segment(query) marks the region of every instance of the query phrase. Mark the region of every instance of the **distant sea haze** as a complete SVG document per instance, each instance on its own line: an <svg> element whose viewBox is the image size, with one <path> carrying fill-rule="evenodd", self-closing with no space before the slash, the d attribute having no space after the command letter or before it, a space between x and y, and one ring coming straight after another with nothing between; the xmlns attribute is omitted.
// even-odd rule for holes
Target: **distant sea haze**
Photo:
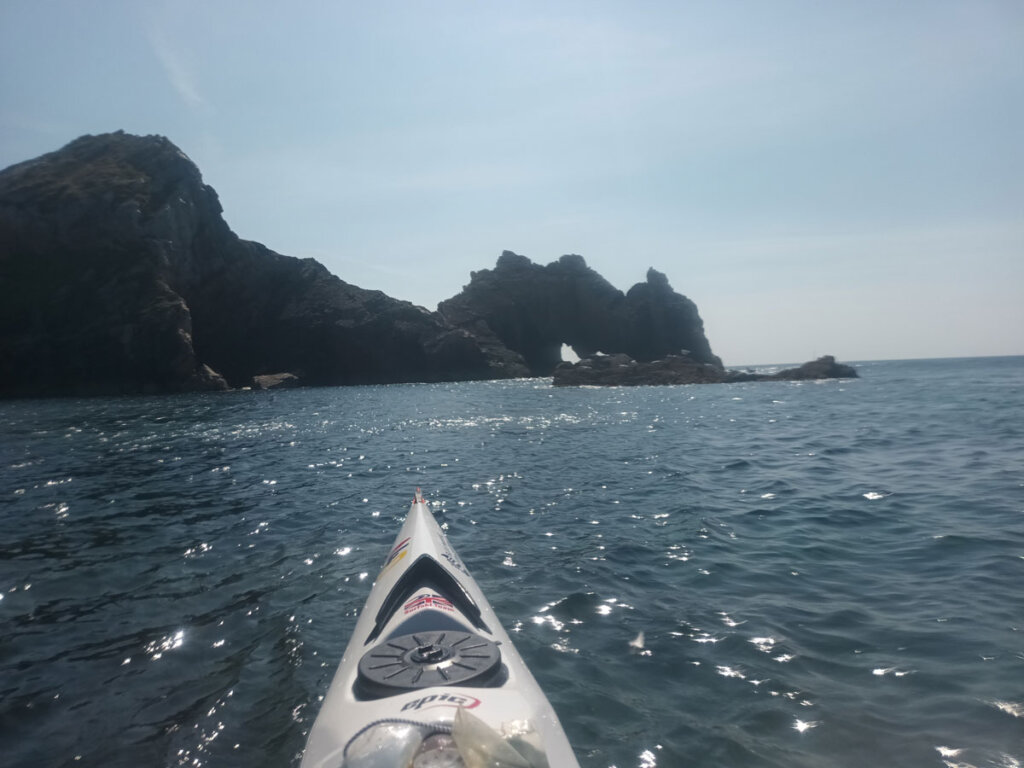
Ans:
<svg viewBox="0 0 1024 768"><path fill-rule="evenodd" d="M6 766L295 766L358 614L418 485L555 707L584 768L955 766L1014 766L1024 761L1024 526L1021 468L1024 464L1024 357L861 363L857 380L617 388L554 388L545 380L329 388L171 396L0 402L0 621L0 745Z"/></svg>

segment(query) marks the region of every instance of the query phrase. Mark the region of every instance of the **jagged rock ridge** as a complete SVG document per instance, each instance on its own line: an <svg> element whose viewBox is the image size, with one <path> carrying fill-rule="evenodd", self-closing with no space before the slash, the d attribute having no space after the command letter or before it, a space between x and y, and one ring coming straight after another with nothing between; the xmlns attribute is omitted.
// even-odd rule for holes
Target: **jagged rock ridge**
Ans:
<svg viewBox="0 0 1024 768"><path fill-rule="evenodd" d="M648 361L685 351L695 360L721 368L721 361L712 353L695 303L672 290L666 277L652 268L647 273L647 282L636 284L624 295L576 255L567 255L547 266L536 265L526 257L505 250L494 269L471 273L471 281L460 294L440 304L438 311L447 322L467 330L495 346L505 346L521 355L532 376L550 376L561 360L561 344L569 344L580 358L600 352L625 354L636 360Z"/></svg>

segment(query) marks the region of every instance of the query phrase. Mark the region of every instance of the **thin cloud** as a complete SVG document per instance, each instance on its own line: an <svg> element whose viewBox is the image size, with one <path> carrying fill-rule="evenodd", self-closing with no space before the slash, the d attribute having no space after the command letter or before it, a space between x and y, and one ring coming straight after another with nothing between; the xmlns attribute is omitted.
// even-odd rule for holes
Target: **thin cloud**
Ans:
<svg viewBox="0 0 1024 768"><path fill-rule="evenodd" d="M160 62L172 87L185 104L191 108L198 108L205 105L205 101L200 93L194 76L181 52L173 48L159 31L154 31L149 34L149 38L154 54Z"/></svg>

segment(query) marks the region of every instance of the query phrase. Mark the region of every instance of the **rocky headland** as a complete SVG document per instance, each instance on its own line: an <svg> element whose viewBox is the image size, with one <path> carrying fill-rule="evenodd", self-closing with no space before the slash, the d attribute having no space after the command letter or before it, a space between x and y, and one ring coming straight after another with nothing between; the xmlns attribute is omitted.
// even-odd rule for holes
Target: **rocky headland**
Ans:
<svg viewBox="0 0 1024 768"><path fill-rule="evenodd" d="M262 385L253 378L287 373L307 385L479 379L506 376L501 360L487 355L476 339L421 307L343 282L314 260L287 257L235 235L223 220L216 191L203 183L198 167L165 137L116 134L81 137L58 151L0 171L0 393L7 395L97 394L188 391Z"/></svg>
<svg viewBox="0 0 1024 768"><path fill-rule="evenodd" d="M734 380L711 350L695 303L672 289L665 275L650 268L645 281L622 293L573 254L545 266L506 250L493 269L478 270L459 294L441 303L436 312L346 283L316 261L285 256L235 235L224 220L217 193L203 181L198 167L167 138L116 133L77 138L62 149L0 171L0 396L120 394L325 385L449 381L555 375L557 384L570 383L607 363L580 363L574 374L561 364L561 344L568 343L580 357L598 361L597 354L623 355L638 372L629 376L664 378L663 367L690 367L708 380Z"/></svg>

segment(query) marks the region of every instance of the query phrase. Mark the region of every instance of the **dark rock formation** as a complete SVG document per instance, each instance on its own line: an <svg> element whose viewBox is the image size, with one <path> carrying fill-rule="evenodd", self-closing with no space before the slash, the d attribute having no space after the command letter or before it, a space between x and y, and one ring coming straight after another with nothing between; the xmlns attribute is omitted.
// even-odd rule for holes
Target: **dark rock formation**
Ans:
<svg viewBox="0 0 1024 768"><path fill-rule="evenodd" d="M0 171L0 395L84 394L182 391L247 386L255 376L290 370L309 385L474 379L518 375L522 369L505 370L508 356L490 355L468 331L451 327L423 308L347 284L312 259L301 260L277 254L259 244L238 239L223 220L217 194L203 182L196 166L166 138L118 133L78 138L63 149Z"/></svg>
<svg viewBox="0 0 1024 768"><path fill-rule="evenodd" d="M834 357L830 355L826 355L815 360L807 362L796 368L783 370L769 377L773 379L788 380L811 380L837 378L858 378L859 376L855 368L848 365L837 363Z"/></svg>
<svg viewBox="0 0 1024 768"><path fill-rule="evenodd" d="M712 364L700 362L688 356L672 356L649 362L638 362L622 354L585 358L576 363L561 363L554 371L553 380L554 386L618 386L729 383L753 381L806 380L837 378L858 378L856 370L850 366L837 363L833 356L825 356L792 369L783 370L773 374L759 374L725 370Z"/></svg>
<svg viewBox="0 0 1024 768"><path fill-rule="evenodd" d="M625 294L615 288L576 255L568 255L546 266L536 265L527 258L505 250L494 269L471 273L471 282L458 295L440 304L438 311L447 323L468 330L492 348L505 348L519 355L530 376L550 376L561 361L561 344L569 344L581 358L600 352L625 354L636 360L647 361L686 351L695 360L721 368L721 361L712 353L694 302L672 290L665 276L651 268L647 274L647 282L635 285Z"/></svg>
<svg viewBox="0 0 1024 768"><path fill-rule="evenodd" d="M216 192L204 183L196 166L166 138L118 133L78 138L63 149L0 171L0 396L163 392L318 385L461 380L551 375L561 361L561 344L569 344L581 358L603 353L624 354L557 368L556 383L677 383L683 381L740 380L748 375L725 371L709 346L695 303L672 290L665 275L650 268L644 281L623 294L573 254L543 267L506 250L493 269L476 272L461 293L441 304L437 313L343 282L314 260L288 257L236 236L224 221ZM818 377L824 369L819 362L792 373L792 378Z"/></svg>
<svg viewBox="0 0 1024 768"><path fill-rule="evenodd" d="M639 362L624 354L584 357L577 364L562 362L553 373L554 386L578 386L582 385L621 386L685 384L721 382L725 380L725 373L721 368L710 363L701 363L687 356L674 355L650 362Z"/></svg>

